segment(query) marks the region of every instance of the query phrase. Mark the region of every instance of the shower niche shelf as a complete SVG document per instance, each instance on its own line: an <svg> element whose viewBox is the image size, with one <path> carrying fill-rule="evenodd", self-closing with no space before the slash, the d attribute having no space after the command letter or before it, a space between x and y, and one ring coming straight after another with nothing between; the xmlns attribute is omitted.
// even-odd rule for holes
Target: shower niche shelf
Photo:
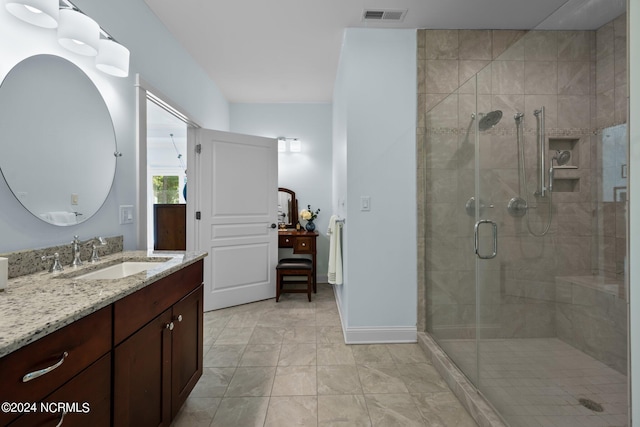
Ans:
<svg viewBox="0 0 640 427"><path fill-rule="evenodd" d="M554 162L555 176L553 184L553 193L575 193L580 192L580 177L575 175L580 163L580 148L581 146L579 138L561 137L552 137L548 139L549 157L549 162ZM571 156L566 164L558 163L558 157L561 152L568 152Z"/></svg>
<svg viewBox="0 0 640 427"><path fill-rule="evenodd" d="M580 139L578 138L548 137L549 160L556 156L558 151L568 151L570 154L570 160L565 166L554 166L558 169L577 169L580 162L580 154L579 145Z"/></svg>
<svg viewBox="0 0 640 427"><path fill-rule="evenodd" d="M561 193L580 192L580 179L578 178L557 177L554 179L553 190L554 193Z"/></svg>

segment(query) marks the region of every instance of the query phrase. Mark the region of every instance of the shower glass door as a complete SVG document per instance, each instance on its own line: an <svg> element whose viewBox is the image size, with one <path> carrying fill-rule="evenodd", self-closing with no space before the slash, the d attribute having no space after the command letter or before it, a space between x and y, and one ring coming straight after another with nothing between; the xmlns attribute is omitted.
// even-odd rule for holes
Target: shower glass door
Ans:
<svg viewBox="0 0 640 427"><path fill-rule="evenodd" d="M474 384L477 380L477 345L476 256L474 252L474 225L480 217L480 212L484 213L483 200L478 201L476 185L478 173L478 135L476 115L476 75L472 77L457 90L444 97L436 95L426 100L427 110L424 116L425 140L424 160L426 184L425 201L425 213L426 283L426 314L428 331L454 362ZM482 226L480 231L483 235L486 230Z"/></svg>

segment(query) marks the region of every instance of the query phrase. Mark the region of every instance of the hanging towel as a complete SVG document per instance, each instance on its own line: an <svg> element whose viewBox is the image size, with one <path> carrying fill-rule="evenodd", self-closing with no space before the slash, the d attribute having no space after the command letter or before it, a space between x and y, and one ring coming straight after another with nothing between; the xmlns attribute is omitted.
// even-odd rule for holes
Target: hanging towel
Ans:
<svg viewBox="0 0 640 427"><path fill-rule="evenodd" d="M332 215L329 221L328 233L330 237L329 248L328 273L328 280L330 284L343 285L342 257L341 248L341 224L337 222L338 218L336 215Z"/></svg>
<svg viewBox="0 0 640 427"><path fill-rule="evenodd" d="M77 224L77 219L76 214L72 212L58 211L51 212L47 212L41 215L42 218L53 224L58 225L68 225Z"/></svg>

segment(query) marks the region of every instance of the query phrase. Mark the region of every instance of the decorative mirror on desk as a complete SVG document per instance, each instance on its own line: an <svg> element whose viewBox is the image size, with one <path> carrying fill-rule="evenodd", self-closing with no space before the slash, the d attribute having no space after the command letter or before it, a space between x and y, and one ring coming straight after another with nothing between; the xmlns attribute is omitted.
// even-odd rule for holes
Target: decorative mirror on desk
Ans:
<svg viewBox="0 0 640 427"><path fill-rule="evenodd" d="M281 228L294 228L298 222L298 214L297 201L295 192L289 189L280 187L278 193L278 221Z"/></svg>

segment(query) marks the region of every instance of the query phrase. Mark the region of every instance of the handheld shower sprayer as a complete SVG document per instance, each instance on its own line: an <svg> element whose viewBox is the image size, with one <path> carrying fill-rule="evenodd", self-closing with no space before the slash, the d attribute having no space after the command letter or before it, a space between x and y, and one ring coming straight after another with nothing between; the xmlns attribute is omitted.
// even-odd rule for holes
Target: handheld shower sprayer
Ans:
<svg viewBox="0 0 640 427"><path fill-rule="evenodd" d="M549 171L549 185L548 189L551 193L553 191L554 173L555 168L554 167L554 160L557 166L562 166L566 165L569 161L571 157L571 152L567 150L557 150L555 156L552 157L551 161L551 165Z"/></svg>

